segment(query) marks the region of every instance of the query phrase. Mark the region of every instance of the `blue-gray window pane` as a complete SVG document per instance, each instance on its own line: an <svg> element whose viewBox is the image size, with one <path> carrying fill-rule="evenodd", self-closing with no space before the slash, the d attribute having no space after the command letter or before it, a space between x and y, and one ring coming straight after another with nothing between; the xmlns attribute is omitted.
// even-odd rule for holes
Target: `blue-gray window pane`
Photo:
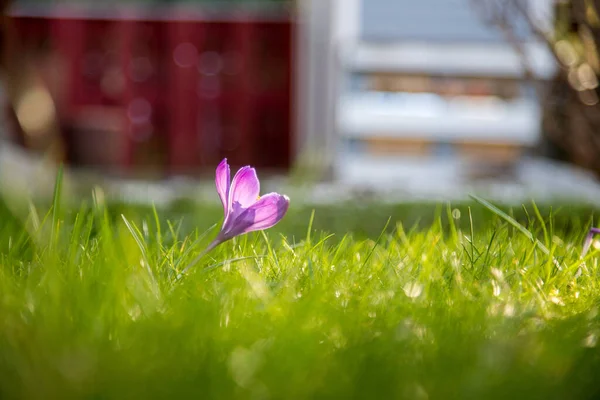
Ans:
<svg viewBox="0 0 600 400"><path fill-rule="evenodd" d="M452 41L465 42L504 42L503 35L497 28L487 25L478 11L472 7L477 0L361 0L361 35L363 39L379 41L404 40L417 40L443 42ZM511 18L511 23L515 24L515 31L518 37L528 36L527 24L523 19Z"/></svg>

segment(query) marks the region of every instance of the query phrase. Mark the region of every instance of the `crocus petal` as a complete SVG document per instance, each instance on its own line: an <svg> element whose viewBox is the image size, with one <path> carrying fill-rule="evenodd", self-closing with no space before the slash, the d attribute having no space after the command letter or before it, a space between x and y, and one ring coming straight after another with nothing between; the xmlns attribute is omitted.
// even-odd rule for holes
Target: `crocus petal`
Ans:
<svg viewBox="0 0 600 400"><path fill-rule="evenodd" d="M248 166L239 169L232 181L229 196L229 210L231 210L234 203L238 203L239 206L244 209L247 208L256 202L260 191L260 184L255 169Z"/></svg>
<svg viewBox="0 0 600 400"><path fill-rule="evenodd" d="M588 251L591 246L593 239L594 235L600 233L600 228L591 228L588 234L585 239L581 256L584 257Z"/></svg>
<svg viewBox="0 0 600 400"><path fill-rule="evenodd" d="M254 223L243 232L246 232L267 229L278 223L285 215L289 207L290 200L287 196L276 193L270 193L263 196L245 212L246 214L254 213Z"/></svg>
<svg viewBox="0 0 600 400"><path fill-rule="evenodd" d="M227 216L229 209L229 205L228 198L229 200L230 182L230 168L227 162L227 160L225 157L219 164L216 169L216 174L215 179L216 189L222 203L224 211L225 216Z"/></svg>
<svg viewBox="0 0 600 400"><path fill-rule="evenodd" d="M278 223L285 215L289 207L289 197L276 193L270 193L263 196L257 201L235 218L231 220L227 230L224 230L221 234L222 240L227 240L236 236L253 231L267 229Z"/></svg>

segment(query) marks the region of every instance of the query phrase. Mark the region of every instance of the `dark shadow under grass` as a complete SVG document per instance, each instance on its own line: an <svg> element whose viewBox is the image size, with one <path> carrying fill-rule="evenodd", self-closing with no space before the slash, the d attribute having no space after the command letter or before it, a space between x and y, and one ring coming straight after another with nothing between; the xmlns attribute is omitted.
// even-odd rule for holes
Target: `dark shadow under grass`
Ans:
<svg viewBox="0 0 600 400"><path fill-rule="evenodd" d="M350 233L356 239L376 239L389 218L388 233L396 230L397 224L401 224L405 230L429 230L433 224L440 224L444 232L448 232L451 224L464 231L469 231L472 225L475 232L484 231L500 224L501 220L486 208L474 202L449 204L419 203L385 204L375 203L346 203L334 206L292 206L284 220L270 231L284 234L290 238L303 238L306 234L307 227L313 211L315 215L312 227L315 232L333 233L339 237ZM583 234L599 213L599 209L586 205L566 204L553 206L539 205L538 207L546 222L552 221L554 228L564 234ZM161 215L174 221L181 221L183 230L187 232L199 228L212 226L222 215L222 208L218 205L200 205L190 202L180 202L162 211ZM528 204L521 207L497 205L525 226L539 223L535 214L535 204ZM124 213L143 218L152 215L152 207L138 207L132 208L126 204L113 204L108 208L112 219L118 219L120 214Z"/></svg>

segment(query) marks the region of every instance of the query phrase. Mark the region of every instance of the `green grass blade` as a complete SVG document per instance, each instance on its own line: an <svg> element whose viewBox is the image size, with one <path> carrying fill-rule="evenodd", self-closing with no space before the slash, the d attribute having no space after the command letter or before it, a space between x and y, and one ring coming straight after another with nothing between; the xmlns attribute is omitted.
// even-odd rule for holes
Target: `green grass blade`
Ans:
<svg viewBox="0 0 600 400"><path fill-rule="evenodd" d="M546 246L533 236L531 232L519 223L512 217L507 214L486 200L479 197L475 195L471 194L470 197L474 199L478 203L482 205L489 210L503 219L520 232L539 248L544 254L548 255L551 253Z"/></svg>
<svg viewBox="0 0 600 400"><path fill-rule="evenodd" d="M51 241L54 245L57 239L58 231L60 222L61 200L63 180L63 165L59 165L55 181L53 196L52 209L52 220Z"/></svg>

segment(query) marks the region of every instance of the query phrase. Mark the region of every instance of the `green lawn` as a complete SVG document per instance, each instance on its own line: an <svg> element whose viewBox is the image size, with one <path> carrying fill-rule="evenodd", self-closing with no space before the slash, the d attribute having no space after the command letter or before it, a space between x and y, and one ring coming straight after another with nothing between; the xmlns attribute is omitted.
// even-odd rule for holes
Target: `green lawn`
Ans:
<svg viewBox="0 0 600 400"><path fill-rule="evenodd" d="M294 205L285 220L274 229L241 237L218 247L178 280L178 274L217 233L214 229L203 238L202 233L221 218L219 207L182 204L167 210L120 205L85 205L80 209L39 207L26 214L0 206L0 398L85 399L209 398L228 399L384 398L431 399L587 399L599 396L600 353L596 345L600 332L598 251L592 251L583 263L579 258L582 242L595 210L582 207L542 208L537 215L535 205L514 209L512 214L539 243L483 206L462 204L382 206L375 203L316 208Z"/></svg>

